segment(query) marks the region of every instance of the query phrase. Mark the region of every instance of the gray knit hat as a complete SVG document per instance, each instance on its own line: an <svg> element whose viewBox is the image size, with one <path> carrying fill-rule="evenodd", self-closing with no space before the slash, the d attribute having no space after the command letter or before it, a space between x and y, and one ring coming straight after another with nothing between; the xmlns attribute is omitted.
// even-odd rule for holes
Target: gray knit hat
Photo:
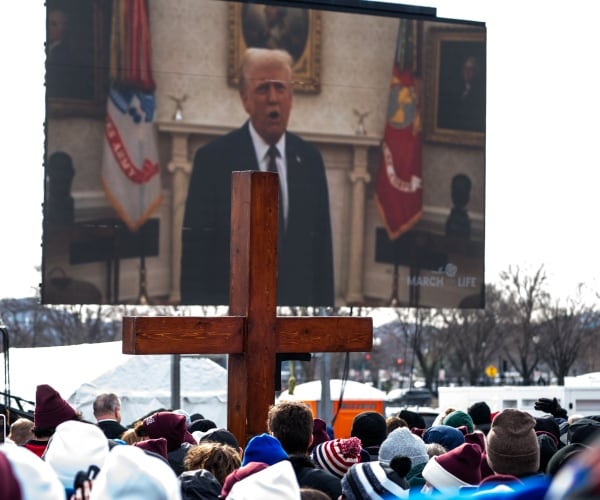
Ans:
<svg viewBox="0 0 600 500"><path fill-rule="evenodd" d="M490 467L495 473L508 474L518 477L534 474L538 471L540 462L540 452L538 442L534 428L536 421L534 417L527 413L516 409L506 409L499 413L494 419L489 433L487 437L487 461Z"/></svg>
<svg viewBox="0 0 600 500"><path fill-rule="evenodd" d="M392 431L382 443L379 450L379 461L385 465L389 465L392 459L396 456L405 456L411 459L412 467L427 462L429 458L428 455L426 445L422 439L413 433L406 427L401 427Z"/></svg>

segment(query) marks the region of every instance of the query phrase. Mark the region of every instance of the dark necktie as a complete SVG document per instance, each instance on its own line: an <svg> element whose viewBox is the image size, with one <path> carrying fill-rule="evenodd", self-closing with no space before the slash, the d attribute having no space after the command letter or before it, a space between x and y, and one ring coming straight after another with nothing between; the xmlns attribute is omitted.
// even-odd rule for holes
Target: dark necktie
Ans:
<svg viewBox="0 0 600 500"><path fill-rule="evenodd" d="M267 171L271 172L278 173L278 170L276 160L280 155L279 151L275 145L271 145L267 152L268 161L267 162ZM285 224L283 210L283 201L281 188L281 184L279 181L279 243L281 249L282 241L282 237L285 231Z"/></svg>
<svg viewBox="0 0 600 500"><path fill-rule="evenodd" d="M272 172L278 173L277 165L276 162L276 158L279 157L279 152L276 146L272 145L268 148L267 154L268 158L267 167L267 171Z"/></svg>

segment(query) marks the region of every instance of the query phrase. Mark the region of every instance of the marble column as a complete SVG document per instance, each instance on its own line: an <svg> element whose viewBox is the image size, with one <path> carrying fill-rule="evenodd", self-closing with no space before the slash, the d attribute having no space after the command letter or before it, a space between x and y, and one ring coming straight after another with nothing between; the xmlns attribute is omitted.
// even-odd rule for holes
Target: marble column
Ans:
<svg viewBox="0 0 600 500"><path fill-rule="evenodd" d="M173 185L172 208L171 213L172 219L171 224L171 289L169 299L169 303L177 304L181 301L180 290L180 265L182 249L182 243L181 238L186 199L192 167L188 152L188 138L189 134L186 132L172 132L172 143L171 160L168 165L168 171L173 175Z"/></svg>
<svg viewBox="0 0 600 500"><path fill-rule="evenodd" d="M364 303L363 286L364 242L366 199L365 201L366 184L371 180L368 171L368 146L355 145L353 149L353 164L349 177L352 185L351 192L352 197L351 216L351 230L350 235L348 281L346 300L348 304Z"/></svg>

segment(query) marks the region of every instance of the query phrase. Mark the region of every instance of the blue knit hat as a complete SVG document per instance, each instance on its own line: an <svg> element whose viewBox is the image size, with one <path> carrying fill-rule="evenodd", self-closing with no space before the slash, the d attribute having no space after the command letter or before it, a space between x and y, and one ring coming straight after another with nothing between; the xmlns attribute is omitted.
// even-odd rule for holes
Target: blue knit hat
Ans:
<svg viewBox="0 0 600 500"><path fill-rule="evenodd" d="M244 451L242 463L241 465L244 466L251 462L262 462L271 465L288 458L288 456L278 439L268 434L264 433L250 439Z"/></svg>
<svg viewBox="0 0 600 500"><path fill-rule="evenodd" d="M449 451L459 446L465 442L465 437L461 431L454 427L447 425L437 425L431 427L424 432L423 437L423 441L428 444L433 443L437 443L443 446L448 451Z"/></svg>

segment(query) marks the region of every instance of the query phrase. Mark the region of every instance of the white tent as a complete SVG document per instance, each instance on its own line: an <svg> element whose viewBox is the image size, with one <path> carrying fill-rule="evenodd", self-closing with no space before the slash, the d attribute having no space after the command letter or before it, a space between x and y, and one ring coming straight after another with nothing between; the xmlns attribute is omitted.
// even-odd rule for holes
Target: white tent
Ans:
<svg viewBox="0 0 600 500"><path fill-rule="evenodd" d="M169 408L171 404L171 355L146 355L136 356L121 354L122 342L24 349L10 348L10 363L11 394L31 401L35 401L35 387L40 384L49 384L82 413L85 419L93 421L92 406L95 396L102 392L114 392L122 398L122 418L124 424L130 424L138 418L158 408ZM180 373L181 408L190 413L201 413L221 426L226 426L227 375L226 370L209 359L197 356L185 356L181 358Z"/></svg>
<svg viewBox="0 0 600 500"><path fill-rule="evenodd" d="M330 379L330 398L335 401L339 399L343 388L343 395L345 400L352 400L356 401L365 400L379 400L383 401L385 398L385 392L379 390L369 385L354 381L346 381L345 385L341 379ZM321 381L317 380L297 385L292 396L285 390L280 395L278 400L290 400L292 399L306 401L321 401Z"/></svg>

